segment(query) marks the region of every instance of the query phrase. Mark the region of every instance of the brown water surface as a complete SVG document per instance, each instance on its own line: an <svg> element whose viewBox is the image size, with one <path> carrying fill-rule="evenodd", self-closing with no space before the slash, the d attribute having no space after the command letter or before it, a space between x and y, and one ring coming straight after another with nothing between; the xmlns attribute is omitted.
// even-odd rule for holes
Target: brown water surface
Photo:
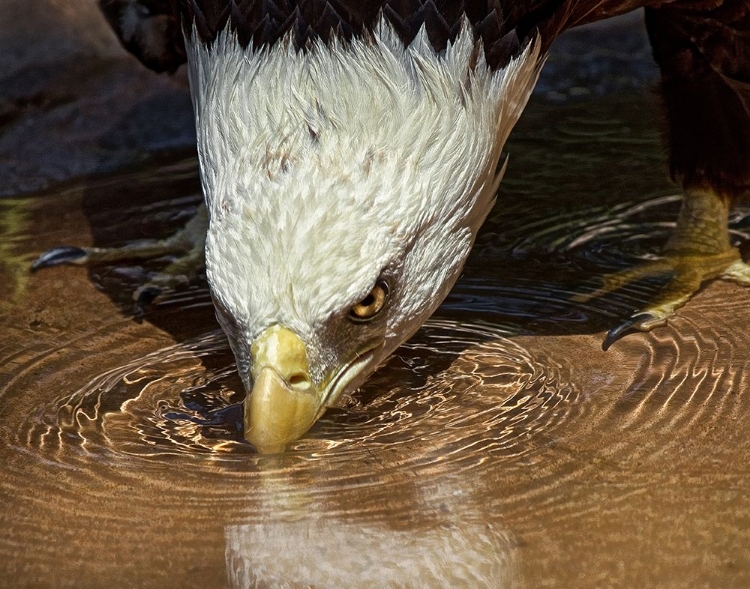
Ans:
<svg viewBox="0 0 750 589"><path fill-rule="evenodd" d="M327 415L283 457L257 456L240 432L242 388L204 286L170 294L140 319L133 316L130 294L150 267L59 268L28 275L28 266L37 253L60 243L112 245L173 231L189 217L199 200L195 160L174 156L129 170L65 184L48 193L0 201L0 326L0 584L4 587L62 587L463 588L750 587L750 400L749 393L750 293L733 284L713 283L681 310L670 327L626 337L605 354L600 348L604 330L648 299L656 285L640 284L584 305L570 297L596 287L601 274L654 256L668 235L680 203L674 187L665 182L653 100L627 92L556 105L534 100L508 147L512 160L496 209L479 239L463 278L434 319L388 361L353 399ZM748 237L750 223L741 210L731 220L736 239Z"/></svg>

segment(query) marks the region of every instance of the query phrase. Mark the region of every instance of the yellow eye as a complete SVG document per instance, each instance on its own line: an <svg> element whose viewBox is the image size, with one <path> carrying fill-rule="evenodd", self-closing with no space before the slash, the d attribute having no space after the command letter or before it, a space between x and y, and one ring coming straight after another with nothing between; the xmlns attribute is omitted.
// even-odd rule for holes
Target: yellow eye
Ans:
<svg viewBox="0 0 750 589"><path fill-rule="evenodd" d="M379 281L368 295L358 303L352 307L349 314L352 319L356 321L363 322L373 319L384 307L389 293L387 284L383 281Z"/></svg>

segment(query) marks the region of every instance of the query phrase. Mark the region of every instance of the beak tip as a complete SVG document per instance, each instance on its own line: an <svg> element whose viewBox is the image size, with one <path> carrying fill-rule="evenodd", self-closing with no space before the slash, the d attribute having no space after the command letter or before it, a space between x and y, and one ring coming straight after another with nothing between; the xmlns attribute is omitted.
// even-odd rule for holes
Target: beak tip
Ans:
<svg viewBox="0 0 750 589"><path fill-rule="evenodd" d="M268 367L262 369L244 403L244 436L261 454L275 454L284 452L288 445L305 434L318 418L320 411L319 403L316 396L312 392L294 390L288 385L275 369Z"/></svg>
<svg viewBox="0 0 750 589"><path fill-rule="evenodd" d="M247 435L246 439L255 449L258 454L267 455L283 454L287 448L287 444L283 443L279 444L266 443L257 440L251 435Z"/></svg>

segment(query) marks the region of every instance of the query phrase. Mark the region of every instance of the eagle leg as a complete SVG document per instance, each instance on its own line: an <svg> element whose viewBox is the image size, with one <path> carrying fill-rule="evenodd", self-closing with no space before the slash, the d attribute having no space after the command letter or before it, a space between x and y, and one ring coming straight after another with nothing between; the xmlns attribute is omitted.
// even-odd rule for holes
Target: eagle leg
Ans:
<svg viewBox="0 0 750 589"><path fill-rule="evenodd" d="M208 221L205 204L201 204L193 217L183 228L167 238L158 240L153 239L141 240L121 247L111 248L62 246L45 251L31 266L32 271L63 264L92 266L115 262L153 259L170 256L173 260L159 272L152 272L147 275L147 282L139 287L133 294L137 310L141 311L165 290L185 285L195 281L205 266L205 243Z"/></svg>
<svg viewBox="0 0 750 589"><path fill-rule="evenodd" d="M728 219L729 205L725 199L710 189L694 188L685 192L675 231L665 247L663 257L627 270L606 275L603 279L603 286L591 293L575 297L576 302L585 302L595 297L610 293L638 280L650 277L668 276L669 282L646 308L637 311L623 322L609 331L601 347L605 350L621 337L633 331L647 331L666 324L669 318L695 294L705 282L716 279L725 279L750 286L750 266L742 261L739 250L731 245L728 229Z"/></svg>
<svg viewBox="0 0 750 589"><path fill-rule="evenodd" d="M661 91L666 122L665 137L669 149L671 177L684 188L684 199L675 230L665 249L661 259L637 268L606 277L604 287L594 294L609 292L642 277L668 274L670 281L646 309L638 311L607 334L603 345L605 349L623 335L634 330L647 331L665 323L706 281L724 279L750 286L750 267L742 261L739 251L732 246L728 229L728 214L730 207L750 195L750 24L750 4L745 0L718 0L713 2L667 2L645 10L646 23L655 59L661 69Z"/></svg>

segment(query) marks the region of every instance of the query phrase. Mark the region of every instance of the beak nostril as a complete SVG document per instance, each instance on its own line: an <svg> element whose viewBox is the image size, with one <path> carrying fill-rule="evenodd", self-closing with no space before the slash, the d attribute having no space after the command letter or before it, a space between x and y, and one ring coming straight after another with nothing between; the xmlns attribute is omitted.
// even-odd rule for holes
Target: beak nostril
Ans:
<svg viewBox="0 0 750 589"><path fill-rule="evenodd" d="M305 390L311 387L311 381L309 377L306 373L302 372L297 373L293 374L288 377L288 382L291 387L297 390Z"/></svg>

